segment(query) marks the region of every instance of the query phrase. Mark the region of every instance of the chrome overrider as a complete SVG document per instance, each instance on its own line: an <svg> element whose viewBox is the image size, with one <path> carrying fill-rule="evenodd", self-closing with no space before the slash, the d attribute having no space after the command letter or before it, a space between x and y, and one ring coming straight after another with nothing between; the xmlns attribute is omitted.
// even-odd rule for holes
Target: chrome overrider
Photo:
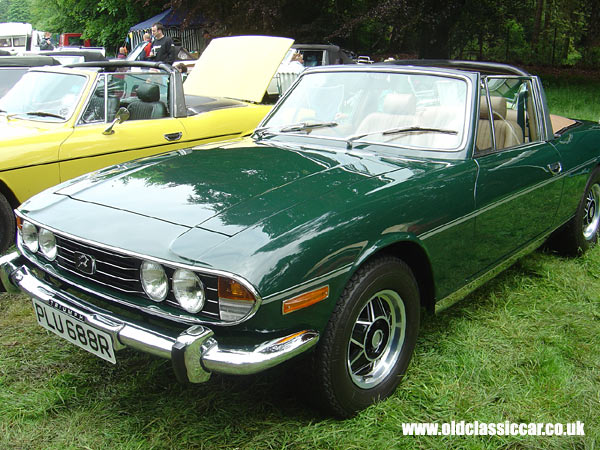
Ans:
<svg viewBox="0 0 600 450"><path fill-rule="evenodd" d="M196 325L190 327L176 337L166 335L112 313L109 315L95 306L78 298L70 293L58 290L52 285L39 279L23 264L26 260L16 251L0 258L0 277L7 291L12 292L22 291L28 295L48 305L51 303L60 308L65 307L82 315L87 323L111 335L115 351L128 347L165 358L171 359L175 373L179 381L184 382L200 383L208 380L212 372L243 375L256 373L279 364L311 348L318 342L319 336L317 331L307 330L267 341L251 348L221 348L208 327Z"/></svg>

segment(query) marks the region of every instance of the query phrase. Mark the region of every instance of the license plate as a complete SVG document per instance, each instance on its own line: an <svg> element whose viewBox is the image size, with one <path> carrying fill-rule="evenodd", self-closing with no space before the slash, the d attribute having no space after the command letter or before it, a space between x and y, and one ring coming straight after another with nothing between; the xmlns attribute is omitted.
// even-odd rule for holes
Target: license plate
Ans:
<svg viewBox="0 0 600 450"><path fill-rule="evenodd" d="M116 364L116 360L111 337L109 334L85 323L83 317L77 311L71 310L67 310L68 314L54 307L45 304L35 299L32 299L35 314L38 324L68 341L109 362Z"/></svg>

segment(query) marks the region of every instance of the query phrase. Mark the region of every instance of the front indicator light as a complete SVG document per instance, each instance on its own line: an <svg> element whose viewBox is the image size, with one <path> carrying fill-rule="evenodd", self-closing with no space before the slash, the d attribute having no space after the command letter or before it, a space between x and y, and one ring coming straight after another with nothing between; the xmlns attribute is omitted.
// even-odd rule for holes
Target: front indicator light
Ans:
<svg viewBox="0 0 600 450"><path fill-rule="evenodd" d="M282 314L287 314L312 305L321 301L329 297L329 286L324 286L317 289L300 295L291 299L283 301L282 306Z"/></svg>
<svg viewBox="0 0 600 450"><path fill-rule="evenodd" d="M174 295L180 306L189 313L197 313L203 308L205 300L205 292L203 283L195 273L184 269L177 269L173 276L173 289Z"/></svg>
<svg viewBox="0 0 600 450"><path fill-rule="evenodd" d="M229 322L239 321L245 317L253 310L256 300L253 294L245 287L237 281L227 278L219 277L218 284L219 309L221 320Z"/></svg>
<svg viewBox="0 0 600 450"><path fill-rule="evenodd" d="M21 233L23 242L27 248L33 253L37 252L39 247L38 236L38 231L37 227L28 221L23 221Z"/></svg>
<svg viewBox="0 0 600 450"><path fill-rule="evenodd" d="M41 253L50 261L55 260L57 254L57 250L56 241L54 234L50 231L42 228L39 232L38 242Z"/></svg>
<svg viewBox="0 0 600 450"><path fill-rule="evenodd" d="M140 273L141 282L144 290L150 299L156 302L161 302L166 298L169 288L167 276L162 266L157 263L149 261L144 261L141 266Z"/></svg>

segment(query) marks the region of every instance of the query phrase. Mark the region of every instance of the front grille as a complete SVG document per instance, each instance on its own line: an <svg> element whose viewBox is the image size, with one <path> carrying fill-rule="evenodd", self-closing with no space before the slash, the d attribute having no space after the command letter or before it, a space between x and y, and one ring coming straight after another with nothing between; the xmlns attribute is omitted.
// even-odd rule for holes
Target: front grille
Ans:
<svg viewBox="0 0 600 450"><path fill-rule="evenodd" d="M76 274L79 276L126 293L143 295L144 293L140 280L140 271L141 261L136 258L122 255L65 238L57 235L56 237L57 247L57 256L56 261L59 267L63 269ZM75 256L76 252L83 253L92 256L96 262L96 269L94 274L89 275L77 270L75 263Z"/></svg>
<svg viewBox="0 0 600 450"><path fill-rule="evenodd" d="M144 292L140 279L140 268L143 261L138 258L121 254L58 235L55 235L57 244L57 255L55 264L62 269L87 280L118 291L147 298ZM218 277L209 275L198 274L205 287L206 299L204 309L197 314L219 319L218 291ZM95 270L93 274L84 273L76 268L76 253L81 253L91 256L95 259ZM182 310L179 306L171 289L164 303L170 306ZM163 266L169 279L170 286L172 286L172 279L175 268Z"/></svg>

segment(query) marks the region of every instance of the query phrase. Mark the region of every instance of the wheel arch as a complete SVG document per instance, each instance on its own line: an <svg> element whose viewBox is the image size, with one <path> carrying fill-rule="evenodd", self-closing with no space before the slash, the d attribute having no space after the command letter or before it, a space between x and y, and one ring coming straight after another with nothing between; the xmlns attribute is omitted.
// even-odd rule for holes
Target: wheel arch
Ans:
<svg viewBox="0 0 600 450"><path fill-rule="evenodd" d="M421 305L431 313L435 312L435 283L433 271L427 251L415 237L408 238L385 243L372 247L370 251L365 252L355 265L353 269L353 273L357 271L361 266L374 259L384 256L392 256L402 260L407 264L413 273L418 285L420 296Z"/></svg>
<svg viewBox="0 0 600 450"><path fill-rule="evenodd" d="M0 194L2 194L7 200L13 209L16 209L20 204L20 203L12 191L2 179L0 179Z"/></svg>

